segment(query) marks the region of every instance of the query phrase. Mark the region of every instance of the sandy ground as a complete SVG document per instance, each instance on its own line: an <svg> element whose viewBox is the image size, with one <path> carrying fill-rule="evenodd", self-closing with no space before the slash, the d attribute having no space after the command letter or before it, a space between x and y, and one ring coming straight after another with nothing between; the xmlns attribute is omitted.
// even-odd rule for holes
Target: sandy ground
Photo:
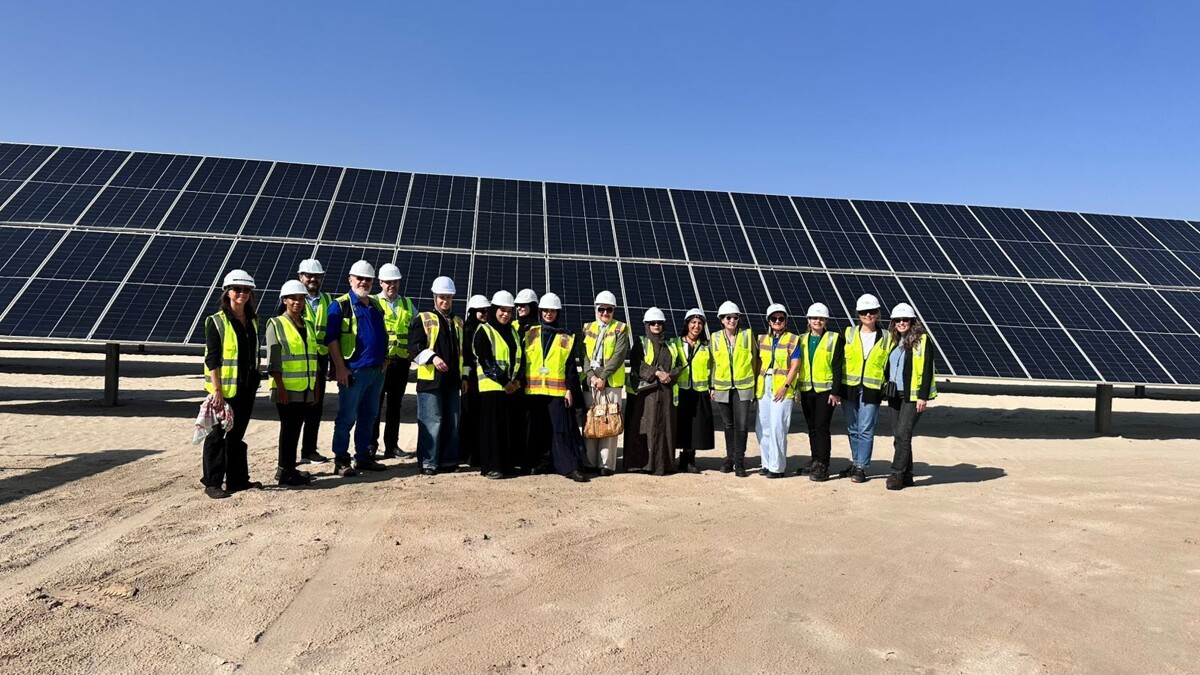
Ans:
<svg viewBox="0 0 1200 675"><path fill-rule="evenodd" d="M1115 439L1092 435L1091 399L944 394L917 429L917 487L888 493L881 477L891 456L890 414L885 413L871 482L741 479L716 472L661 478L625 474L580 485L551 475L492 482L471 473L420 477L408 462L384 474L347 480L324 475L312 489L251 491L220 502L206 499L199 488L199 449L189 443L200 381L196 357L123 357L123 407L101 408L102 360L98 355L0 352L0 671L11 673L88 672L639 672L936 672L991 673L1082 672L1177 673L1200 671L1200 402L1117 399ZM273 408L261 397L249 436L252 477L271 479L277 426ZM807 460L806 436L792 435L792 469ZM835 471L846 460L847 443L835 437ZM321 448L327 451L333 423L325 423ZM402 441L415 436L409 409ZM702 460L709 469L720 463L716 450Z"/></svg>

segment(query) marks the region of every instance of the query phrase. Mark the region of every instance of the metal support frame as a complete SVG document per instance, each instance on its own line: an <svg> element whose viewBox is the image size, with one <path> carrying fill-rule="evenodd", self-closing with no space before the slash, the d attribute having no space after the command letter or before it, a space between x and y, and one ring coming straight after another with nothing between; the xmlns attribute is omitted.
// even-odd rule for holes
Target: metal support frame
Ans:
<svg viewBox="0 0 1200 675"><path fill-rule="evenodd" d="M1113 384L1097 384L1096 395L1095 420L1095 432L1100 435L1109 436L1113 435L1112 430L1112 416Z"/></svg>
<svg viewBox="0 0 1200 675"><path fill-rule="evenodd" d="M1133 398L1146 398L1146 389L1145 385L1135 385L1133 388Z"/></svg>
<svg viewBox="0 0 1200 675"><path fill-rule="evenodd" d="M120 347L119 343L106 343L105 348L104 389L103 405L107 407L114 407L118 405L119 378Z"/></svg>

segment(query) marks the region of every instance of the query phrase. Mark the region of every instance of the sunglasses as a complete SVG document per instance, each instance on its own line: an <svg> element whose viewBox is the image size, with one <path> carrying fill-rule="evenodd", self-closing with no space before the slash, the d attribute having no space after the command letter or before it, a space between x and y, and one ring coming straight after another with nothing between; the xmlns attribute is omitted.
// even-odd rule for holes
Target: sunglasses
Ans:
<svg viewBox="0 0 1200 675"><path fill-rule="evenodd" d="M660 321L653 321L651 322L647 322L647 324L645 325L652 327L656 327L654 326L660 327L664 326L664 322Z"/></svg>
<svg viewBox="0 0 1200 675"><path fill-rule="evenodd" d="M783 316L773 316L768 319L772 323L782 323L786 321L787 317Z"/></svg>
<svg viewBox="0 0 1200 675"><path fill-rule="evenodd" d="M911 323L912 320L908 318L893 318L892 321L894 323Z"/></svg>
<svg viewBox="0 0 1200 675"><path fill-rule="evenodd" d="M727 315L723 317L722 316L722 320L733 321L739 321L740 319L740 315Z"/></svg>
<svg viewBox="0 0 1200 675"><path fill-rule="evenodd" d="M875 315L879 314L879 309L873 309L871 310L861 310L857 312L859 316Z"/></svg>
<svg viewBox="0 0 1200 675"><path fill-rule="evenodd" d="M615 307L597 307L597 312L605 314L610 314L615 311Z"/></svg>
<svg viewBox="0 0 1200 675"><path fill-rule="evenodd" d="M242 287L230 287L228 290L237 294L247 294L251 293L251 289L247 287Z"/></svg>

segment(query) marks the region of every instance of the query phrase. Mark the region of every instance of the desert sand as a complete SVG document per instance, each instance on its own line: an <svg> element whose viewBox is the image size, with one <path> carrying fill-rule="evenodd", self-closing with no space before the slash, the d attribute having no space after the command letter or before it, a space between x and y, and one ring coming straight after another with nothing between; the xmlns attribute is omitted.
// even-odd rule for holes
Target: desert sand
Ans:
<svg viewBox="0 0 1200 675"><path fill-rule="evenodd" d="M915 445L917 486L898 493L883 489L891 454L891 413L883 412L871 481L741 478L716 472L723 450L701 453L705 473L661 478L623 474L581 485L550 475L491 482L471 472L422 478L409 460L382 474L343 480L324 473L311 489L249 491L219 502L205 498L200 488L200 448L189 443L202 384L198 357L122 357L122 406L101 408L103 362L98 354L0 352L0 671L7 673L247 672L640 673L952 672L957 673L1184 673L1200 667L1200 402L1118 397L1113 421L1118 438L1092 434L1092 399L1060 387L1041 397L946 392L919 423ZM278 424L263 390L248 434L252 478L270 483ZM790 441L791 469L807 461L807 441L798 409ZM833 470L843 467L849 450L837 414ZM401 439L411 448L415 434L411 395ZM320 448L328 455L334 408L329 405Z"/></svg>

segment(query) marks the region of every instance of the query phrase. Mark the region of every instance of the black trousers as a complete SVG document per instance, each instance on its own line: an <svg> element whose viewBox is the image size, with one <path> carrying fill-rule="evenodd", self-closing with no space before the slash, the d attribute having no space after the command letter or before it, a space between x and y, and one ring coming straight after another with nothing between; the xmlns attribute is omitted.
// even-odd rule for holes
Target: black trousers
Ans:
<svg viewBox="0 0 1200 675"><path fill-rule="evenodd" d="M384 423L384 449L398 449L398 438L402 403L409 379L411 360L406 359L388 360L384 373L384 381L381 395L380 414L376 418L373 426L370 449L373 454L379 447L380 426L381 418Z"/></svg>
<svg viewBox="0 0 1200 675"><path fill-rule="evenodd" d="M314 404L299 402L286 405L276 403L276 407L280 421L280 426L278 444L278 467L285 470L290 470L295 468L297 464L297 449L305 420Z"/></svg>
<svg viewBox="0 0 1200 675"><path fill-rule="evenodd" d="M318 364L317 369L315 389L318 395L318 403L306 408L303 424L303 435L301 447L301 454L311 454L317 451L317 443L325 399L326 386L330 363L330 357L318 355L317 360Z"/></svg>
<svg viewBox="0 0 1200 675"><path fill-rule="evenodd" d="M224 481L227 487L241 487L249 483L247 446L243 439L252 413L256 394L246 383L238 383L239 394L225 399L232 409L234 420L233 428L227 432L219 427L214 428L205 438L202 465L203 470L202 483L208 487L220 487Z"/></svg>
<svg viewBox="0 0 1200 675"><path fill-rule="evenodd" d="M830 426L834 407L829 404L829 398L832 392L821 392L805 391L800 393L800 401L805 420L807 425L811 455L813 461L822 463L828 466L831 454L831 443Z"/></svg>
<svg viewBox="0 0 1200 675"><path fill-rule="evenodd" d="M894 430L894 457L891 472L912 475L913 469L912 440L914 429L921 415L916 409L916 402L905 400L900 405L897 414Z"/></svg>
<svg viewBox="0 0 1200 675"><path fill-rule="evenodd" d="M748 433L748 425L752 401L741 400L737 391L730 391L730 402L726 403L717 402L716 406L724 429L727 461L736 464L744 464Z"/></svg>
<svg viewBox="0 0 1200 675"><path fill-rule="evenodd" d="M526 394L525 401L529 416L527 446L532 458L530 462L535 467L547 469L553 468L557 473L564 475L581 469L586 462L586 455L574 408L567 408L564 397Z"/></svg>

